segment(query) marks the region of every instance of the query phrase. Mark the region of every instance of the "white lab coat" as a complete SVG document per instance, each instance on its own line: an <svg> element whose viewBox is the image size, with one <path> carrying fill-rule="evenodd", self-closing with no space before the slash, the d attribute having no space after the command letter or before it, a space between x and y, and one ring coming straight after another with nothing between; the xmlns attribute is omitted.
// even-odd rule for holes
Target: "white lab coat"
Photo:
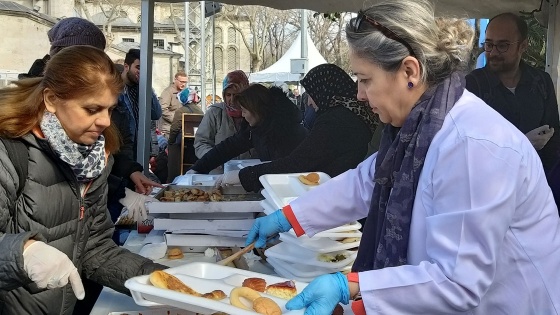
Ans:
<svg viewBox="0 0 560 315"><path fill-rule="evenodd" d="M471 93L466 91L446 117L441 129L434 138L428 151L417 189L412 216L408 254L409 265L359 273L360 288L366 309L368 314L525 314L560 314L560 219L538 155L525 136L500 115ZM371 202L376 153L354 169L347 171L292 202L291 207L299 223L310 237L320 231L367 216Z"/></svg>

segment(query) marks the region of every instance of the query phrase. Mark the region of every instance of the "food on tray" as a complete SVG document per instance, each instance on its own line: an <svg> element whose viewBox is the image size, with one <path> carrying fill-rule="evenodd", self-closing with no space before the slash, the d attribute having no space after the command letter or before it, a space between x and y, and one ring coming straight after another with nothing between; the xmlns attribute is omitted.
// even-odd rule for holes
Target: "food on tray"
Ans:
<svg viewBox="0 0 560 315"><path fill-rule="evenodd" d="M318 260L324 262L337 262L345 260L347 258L346 255L342 254L338 254L334 255L330 254L321 254L318 256Z"/></svg>
<svg viewBox="0 0 560 315"><path fill-rule="evenodd" d="M341 305L339 304L337 304L335 308L333 310L332 315L343 315L344 313L344 311Z"/></svg>
<svg viewBox="0 0 560 315"><path fill-rule="evenodd" d="M168 289L175 291L197 296L201 296L201 294L189 287L176 277L170 274L160 270L151 273L149 278L151 283L155 286L159 288Z"/></svg>
<svg viewBox="0 0 560 315"><path fill-rule="evenodd" d="M230 304L236 307L249 311L253 310L260 314L269 315L281 315L282 312L279 306L273 300L269 298L263 297L256 291L248 287L236 287L231 291L230 296ZM241 299L244 299L248 301L248 303L244 303ZM251 308L247 306L251 304Z"/></svg>
<svg viewBox="0 0 560 315"><path fill-rule="evenodd" d="M273 284L266 287L265 293L277 297L288 300L296 296L297 295L297 291L296 286L294 281L290 280L285 282Z"/></svg>
<svg viewBox="0 0 560 315"><path fill-rule="evenodd" d="M257 313L267 315L280 315L283 313L282 312L278 304L271 299L266 297L259 297L253 301L253 308Z"/></svg>
<svg viewBox="0 0 560 315"><path fill-rule="evenodd" d="M184 255L181 249L179 248L172 248L168 250L167 255L168 259L172 259L170 260L176 259L180 259L184 257Z"/></svg>
<svg viewBox="0 0 560 315"><path fill-rule="evenodd" d="M360 237L347 237L349 238L345 238L339 241L339 242L344 243L352 243L356 242L360 240Z"/></svg>
<svg viewBox="0 0 560 315"><path fill-rule="evenodd" d="M227 296L223 291L219 290L213 290L213 291L208 293L202 294L202 297L205 298L216 300L221 300L227 297Z"/></svg>
<svg viewBox="0 0 560 315"><path fill-rule="evenodd" d="M163 195L160 199L160 201L169 202L199 201L205 202L210 201L222 201L223 197L222 193L219 189L215 189L209 192L196 188L180 188L178 189L167 190L163 192Z"/></svg>
<svg viewBox="0 0 560 315"><path fill-rule="evenodd" d="M244 287L248 287L256 291L263 292L265 292L266 287L266 283L265 279L253 277L255 278L248 278L243 281L242 286Z"/></svg>
<svg viewBox="0 0 560 315"><path fill-rule="evenodd" d="M159 270L151 273L149 279L152 284L156 287L175 291L199 297L202 297L216 300L220 300L228 296L222 291L220 290L215 290L209 293L202 294L196 291L185 284L181 280L174 276L164 271Z"/></svg>
<svg viewBox="0 0 560 315"><path fill-rule="evenodd" d="M252 305L255 300L262 296L256 291L250 288L246 287L236 287L231 291L230 296L230 304L239 308L246 310L252 310ZM243 298L250 302L251 308L250 308L240 300Z"/></svg>
<svg viewBox="0 0 560 315"><path fill-rule="evenodd" d="M313 172L306 175L299 175L298 178L303 184L312 186L319 185L319 182L320 178L319 174Z"/></svg>

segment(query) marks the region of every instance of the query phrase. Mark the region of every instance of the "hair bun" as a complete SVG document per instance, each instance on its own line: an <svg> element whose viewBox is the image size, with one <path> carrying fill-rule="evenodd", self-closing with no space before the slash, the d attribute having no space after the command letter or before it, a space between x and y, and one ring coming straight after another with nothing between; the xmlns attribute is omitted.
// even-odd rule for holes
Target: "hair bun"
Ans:
<svg viewBox="0 0 560 315"><path fill-rule="evenodd" d="M450 18L437 18L436 23L438 27L438 41L437 48L438 50L447 54L450 62L453 69L462 69L468 65L474 37L474 29L464 19Z"/></svg>

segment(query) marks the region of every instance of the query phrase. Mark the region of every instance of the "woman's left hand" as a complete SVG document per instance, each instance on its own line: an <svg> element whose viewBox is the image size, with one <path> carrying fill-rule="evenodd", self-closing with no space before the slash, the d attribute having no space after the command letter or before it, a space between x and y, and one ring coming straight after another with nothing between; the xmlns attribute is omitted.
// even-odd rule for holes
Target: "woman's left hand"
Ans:
<svg viewBox="0 0 560 315"><path fill-rule="evenodd" d="M130 175L130 179L135 185L135 189L138 193L146 195L150 194L153 188L154 187L158 187L162 188L163 186L162 185L147 178L142 172L138 171L136 171Z"/></svg>
<svg viewBox="0 0 560 315"><path fill-rule="evenodd" d="M339 272L336 273L323 275L315 279L299 294L286 303L286 310L298 310L307 307L304 315L330 315L338 303L348 304L350 293L347 278Z"/></svg>
<svg viewBox="0 0 560 315"><path fill-rule="evenodd" d="M239 185L240 183L239 174L239 170L235 170L233 171L225 172L224 174L217 178L217 179L215 183L215 187L217 188L221 186L235 185Z"/></svg>

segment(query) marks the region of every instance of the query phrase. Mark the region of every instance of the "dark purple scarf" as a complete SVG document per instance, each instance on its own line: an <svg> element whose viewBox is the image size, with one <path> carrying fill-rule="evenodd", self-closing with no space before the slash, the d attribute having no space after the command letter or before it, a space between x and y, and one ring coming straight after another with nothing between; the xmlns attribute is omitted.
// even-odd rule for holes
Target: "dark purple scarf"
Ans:
<svg viewBox="0 0 560 315"><path fill-rule="evenodd" d="M456 72L441 83L429 89L425 92L412 110L401 128L394 127L388 124L383 131L381 142L376 161L374 178L375 184L369 213L365 224L357 258L352 268L353 271L364 271L407 264L407 257L411 218L416 191L419 179L428 149L435 135L441 128L447 114L462 95L465 87L465 77Z"/></svg>

